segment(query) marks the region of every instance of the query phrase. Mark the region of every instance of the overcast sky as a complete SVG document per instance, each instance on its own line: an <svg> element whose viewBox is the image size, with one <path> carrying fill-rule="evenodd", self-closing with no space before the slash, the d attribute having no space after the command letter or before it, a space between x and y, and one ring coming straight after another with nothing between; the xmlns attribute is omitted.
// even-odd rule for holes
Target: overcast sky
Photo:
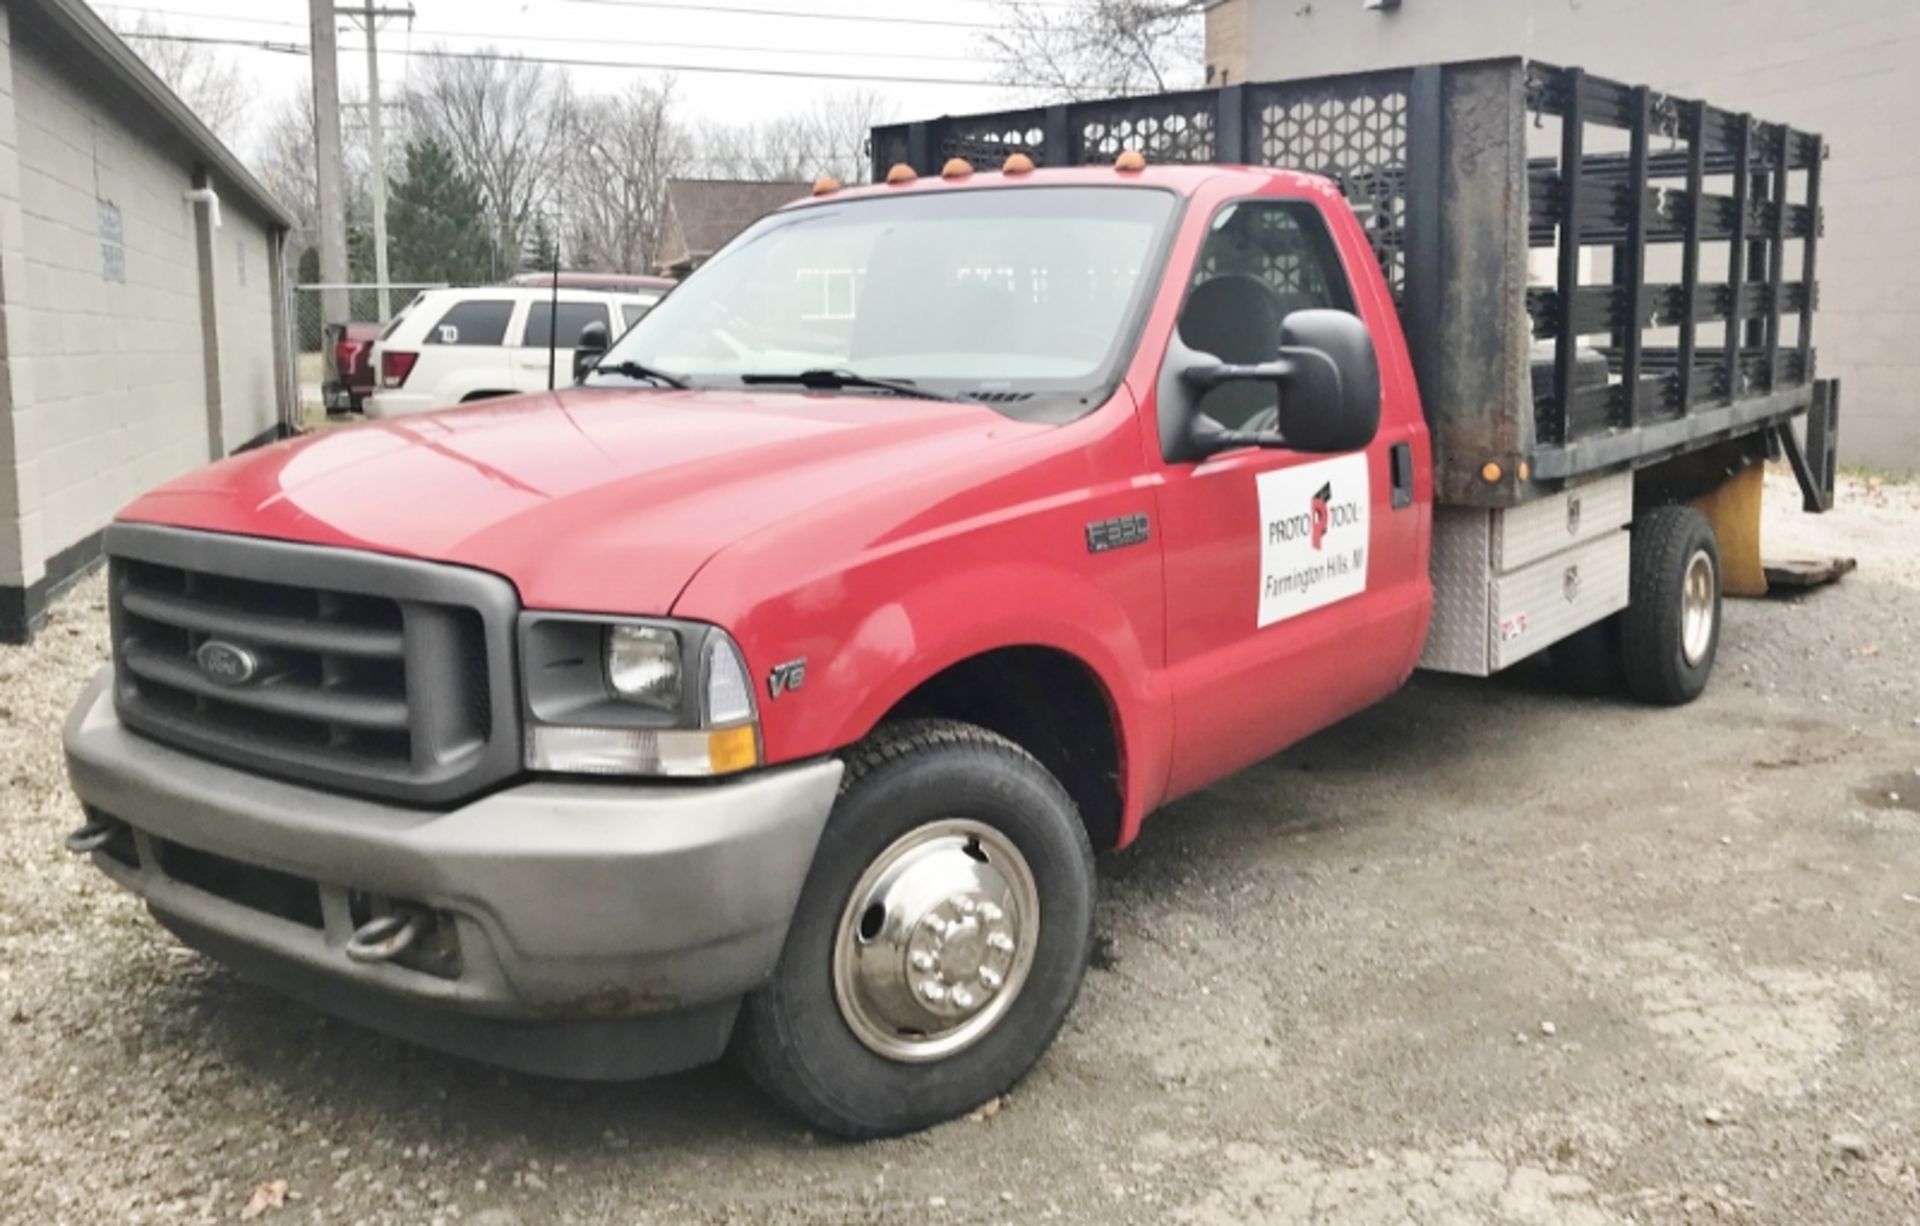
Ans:
<svg viewBox="0 0 1920 1226"><path fill-rule="evenodd" d="M672 66L684 114L733 123L803 109L822 94L868 84L891 100L896 120L1019 104L1027 96L998 85L969 85L994 76L979 35L1001 12L996 0L688 0L668 6L660 0L412 0L415 20L389 20L380 34L381 74L390 91L404 84L412 61L405 51L436 46L470 50L488 46L529 56ZM162 20L175 33L286 44L307 42L307 0L146 0L126 4L89 0L110 21ZM270 101L292 91L306 80L305 59L264 49L221 46L209 51L232 58ZM636 75L658 78L669 74L649 67L572 67L576 84L590 92L616 91ZM366 74L364 41L355 23L341 19L341 85L358 93ZM846 80L699 71L702 67L845 74ZM1041 0L1052 7L1071 8L1071 0ZM378 0L387 7L405 7L406 0Z"/></svg>

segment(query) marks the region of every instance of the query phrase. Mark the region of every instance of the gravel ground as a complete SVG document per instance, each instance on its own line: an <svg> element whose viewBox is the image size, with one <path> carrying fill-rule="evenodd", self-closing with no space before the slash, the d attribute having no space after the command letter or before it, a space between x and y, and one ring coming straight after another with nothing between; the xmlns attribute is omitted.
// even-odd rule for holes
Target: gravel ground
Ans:
<svg viewBox="0 0 1920 1226"><path fill-rule="evenodd" d="M57 733L67 703L107 650L99 581L71 593L35 646L0 654L0 1220L34 1222L233 1221L266 1184L264 1222L1085 1222L1892 1223L1920 1218L1920 488L1849 481L1835 515L1799 519L1776 483L1768 528L1779 553L1848 552L1862 567L1841 585L1803 597L1731 604L1716 686L1693 708L1662 712L1561 696L1532 674L1483 683L1424 677L1385 705L1154 818L1139 846L1102 864L1101 956L1061 1042L998 1112L897 1141L850 1147L806 1134L775 1114L726 1068L627 1086L577 1086L498 1073L329 1022L185 952L126 897L57 846L79 815L63 784Z"/></svg>

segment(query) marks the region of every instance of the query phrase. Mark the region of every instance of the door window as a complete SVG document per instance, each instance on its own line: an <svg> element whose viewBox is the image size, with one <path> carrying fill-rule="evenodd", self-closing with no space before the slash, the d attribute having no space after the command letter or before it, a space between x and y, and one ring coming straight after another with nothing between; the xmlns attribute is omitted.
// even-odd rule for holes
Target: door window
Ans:
<svg viewBox="0 0 1920 1226"><path fill-rule="evenodd" d="M458 303L448 310L428 332L424 342L429 345L500 346L503 342L514 305L511 300L470 300Z"/></svg>
<svg viewBox="0 0 1920 1226"><path fill-rule="evenodd" d="M557 332L557 348L570 349L576 346L581 332L589 323L598 323L605 327L609 324L608 307L603 303L575 302L562 301L556 305L546 300L531 304L522 341L522 347L546 349Z"/></svg>
<svg viewBox="0 0 1920 1226"><path fill-rule="evenodd" d="M1193 284L1180 318L1179 333L1185 345L1231 364L1256 364L1277 358L1281 345L1281 323L1294 311L1309 309L1355 310L1351 289L1323 221L1313 205L1299 201L1244 201L1225 206L1215 215L1196 265ZM1271 384L1235 383L1211 390L1199 408L1229 429L1266 429L1277 419L1278 389Z"/></svg>

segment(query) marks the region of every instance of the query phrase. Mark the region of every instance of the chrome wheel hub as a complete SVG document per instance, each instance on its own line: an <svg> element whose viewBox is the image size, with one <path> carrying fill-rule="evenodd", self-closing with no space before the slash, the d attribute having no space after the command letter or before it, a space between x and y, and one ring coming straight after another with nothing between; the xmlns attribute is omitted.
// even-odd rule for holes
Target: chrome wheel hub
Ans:
<svg viewBox="0 0 1920 1226"><path fill-rule="evenodd" d="M1002 1019L1022 988L1032 964L1039 919L1037 888L1025 858L1002 833L979 822L947 818L912 831L881 853L856 884L842 916L833 951L833 983L840 1014L863 1046L891 1059L914 1062L945 1058L979 1040Z"/></svg>
<svg viewBox="0 0 1920 1226"><path fill-rule="evenodd" d="M1685 662L1690 666L1699 664L1711 644L1715 627L1717 579L1713 559L1705 550L1698 550L1689 559L1682 587L1682 646Z"/></svg>

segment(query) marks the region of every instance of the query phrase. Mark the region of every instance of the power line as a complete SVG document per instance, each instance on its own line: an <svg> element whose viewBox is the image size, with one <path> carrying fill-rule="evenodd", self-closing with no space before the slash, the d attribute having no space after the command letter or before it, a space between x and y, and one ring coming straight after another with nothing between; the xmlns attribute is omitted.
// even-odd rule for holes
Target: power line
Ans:
<svg viewBox="0 0 1920 1226"><path fill-rule="evenodd" d="M306 44L231 37L125 31L118 36L128 41L170 42L203 45L225 46L301 56L310 56L310 49Z"/></svg>
<svg viewBox="0 0 1920 1226"><path fill-rule="evenodd" d="M409 32L424 38L454 38L506 43L589 44L599 46L634 46L707 51L822 56L899 61L903 60L976 63L1011 63L1003 60L966 55L848 49L695 42L656 39L612 38L597 36L551 36L479 31L414 29ZM148 6L115 4L102 6L117 11L137 12L154 15L288 28L306 29L305 23L276 19L191 12ZM135 32L122 36L137 37L156 37Z"/></svg>
<svg viewBox="0 0 1920 1226"><path fill-rule="evenodd" d="M602 68L671 72L912 84L1004 88L1041 88L1038 84L951 77L926 77L886 74L633 61L613 61L575 57L520 55L441 48L408 49L391 52L409 58L511 62L571 67ZM309 48L304 44L232 37L131 33L122 37L140 40L226 46L295 55L309 55ZM342 44L340 51L365 50Z"/></svg>

